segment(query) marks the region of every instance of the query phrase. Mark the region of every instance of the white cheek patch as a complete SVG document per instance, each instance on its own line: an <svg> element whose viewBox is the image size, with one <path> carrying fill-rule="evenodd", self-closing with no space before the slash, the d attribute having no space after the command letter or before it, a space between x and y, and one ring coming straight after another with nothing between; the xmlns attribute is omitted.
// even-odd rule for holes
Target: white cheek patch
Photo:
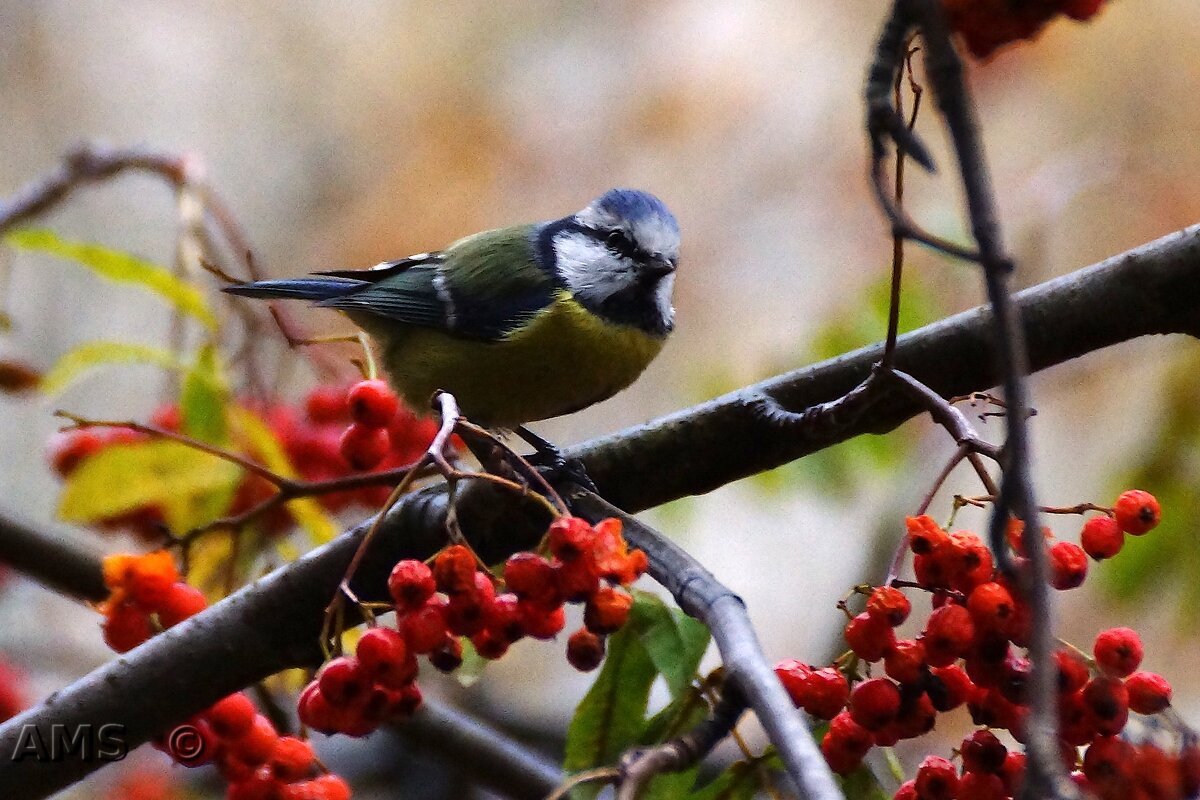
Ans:
<svg viewBox="0 0 1200 800"><path fill-rule="evenodd" d="M655 303L657 312L664 325L669 328L673 324L674 314L672 299L675 277L675 273L664 276L658 283L655 294Z"/></svg>
<svg viewBox="0 0 1200 800"><path fill-rule="evenodd" d="M576 232L564 232L554 238L557 271L571 293L597 300L602 300L630 286L636 279L636 269L628 260L614 256L606 246L592 237Z"/></svg>

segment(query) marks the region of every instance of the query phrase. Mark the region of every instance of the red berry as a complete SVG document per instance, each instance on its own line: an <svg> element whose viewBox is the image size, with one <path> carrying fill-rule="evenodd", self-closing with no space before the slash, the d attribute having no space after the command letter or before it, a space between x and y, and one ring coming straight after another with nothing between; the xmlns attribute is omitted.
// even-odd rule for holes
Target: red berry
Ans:
<svg viewBox="0 0 1200 800"><path fill-rule="evenodd" d="M907 618L911 610L910 601L900 589L890 586L881 586L873 589L867 601L866 610L869 615L882 621L892 627L902 624Z"/></svg>
<svg viewBox="0 0 1200 800"><path fill-rule="evenodd" d="M967 702L975 688L970 678L963 669L955 665L931 669L931 679L927 691L935 709L941 712L948 711L958 707Z"/></svg>
<svg viewBox="0 0 1200 800"><path fill-rule="evenodd" d="M845 775L857 769L865 755L874 744L874 739L871 733L854 721L846 711L842 711L833 718L828 731L821 744L821 749L831 769L839 774Z"/></svg>
<svg viewBox="0 0 1200 800"><path fill-rule="evenodd" d="M437 589L448 594L473 591L475 587L476 560L472 551L465 546L456 544L448 547L441 551L434 560L433 573Z"/></svg>
<svg viewBox="0 0 1200 800"><path fill-rule="evenodd" d="M850 621L845 628L845 638L850 647L863 661L874 662L880 660L895 643L895 635L891 626L885 621L864 612Z"/></svg>
<svg viewBox="0 0 1200 800"><path fill-rule="evenodd" d="M449 635L446 622L447 604L445 600L435 596L428 599L422 607L406 614L398 620L398 629L405 639L411 652L418 654L427 654L443 645Z"/></svg>
<svg viewBox="0 0 1200 800"><path fill-rule="evenodd" d="M990 551L977 534L967 531L957 531L950 534L951 543L949 548L944 551L949 563L948 570L953 588L967 593L977 585L990 580L994 572L994 564Z"/></svg>
<svg viewBox="0 0 1200 800"><path fill-rule="evenodd" d="M934 610L929 617L923 639L928 661L931 666L943 667L951 664L958 658L966 654L975 637L975 631L971 616L967 609L958 605L946 605Z"/></svg>
<svg viewBox="0 0 1200 800"><path fill-rule="evenodd" d="M1091 721L1096 731L1103 735L1115 736L1121 732L1128 718L1129 702L1128 692L1123 682L1118 678L1107 676L1099 676L1090 680L1082 691L1082 699Z"/></svg>
<svg viewBox="0 0 1200 800"><path fill-rule="evenodd" d="M1089 518L1083 526L1080 537L1080 543L1084 551L1094 560L1099 561L1115 556L1122 548L1124 541L1124 533L1115 519L1106 515Z"/></svg>
<svg viewBox="0 0 1200 800"><path fill-rule="evenodd" d="M423 605L427 599L435 593L436 587L432 571L424 562L407 558L398 562L393 568L388 579L388 590L398 610L405 611L416 609Z"/></svg>
<svg viewBox="0 0 1200 800"><path fill-rule="evenodd" d="M485 609L484 622L486 629L508 642L513 643L525 636L526 631L524 617L517 596L509 591L495 596L493 600Z"/></svg>
<svg viewBox="0 0 1200 800"><path fill-rule="evenodd" d="M374 468L385 458L391 447L389 435L385 428L369 427L357 423L353 423L344 430L339 440L339 452L349 466L356 471L364 471Z"/></svg>
<svg viewBox="0 0 1200 800"><path fill-rule="evenodd" d="M987 730L977 730L965 738L962 742L959 749L963 759L963 768L965 772L999 773L1003 767L1007 756L1007 749L993 733Z"/></svg>
<svg viewBox="0 0 1200 800"><path fill-rule="evenodd" d="M385 381L377 379L362 381L352 386L347 396L347 404L351 418L357 423L365 427L381 428L387 425L395 416L399 408L398 398Z"/></svg>
<svg viewBox="0 0 1200 800"><path fill-rule="evenodd" d="M148 615L134 604L123 602L109 608L103 626L103 635L105 643L117 653L123 653L133 649L150 638L152 632Z"/></svg>
<svg viewBox="0 0 1200 800"><path fill-rule="evenodd" d="M1116 522L1123 531L1132 535L1142 535L1158 525L1161 518L1161 510L1157 499L1150 493L1140 490L1127 490L1118 497L1113 509Z"/></svg>
<svg viewBox="0 0 1200 800"><path fill-rule="evenodd" d="M524 624L528 635L534 638L544 640L553 639L565 626L565 612L561 606L548 610L539 606L526 604L525 601L520 601Z"/></svg>
<svg viewBox="0 0 1200 800"><path fill-rule="evenodd" d="M1134 746L1116 736L1101 736L1092 741L1083 758L1083 772L1095 787L1102 789L1127 781L1131 772L1131 764L1135 756Z"/></svg>
<svg viewBox="0 0 1200 800"><path fill-rule="evenodd" d="M322 385L314 388L308 395L305 401L305 410L310 421L319 424L341 423L349 418L349 411L347 405L347 386Z"/></svg>
<svg viewBox="0 0 1200 800"><path fill-rule="evenodd" d="M273 774L284 782L293 782L298 781L308 776L314 765L315 757L311 745L307 742L291 736L285 736L279 738L270 757L269 765Z"/></svg>
<svg viewBox="0 0 1200 800"><path fill-rule="evenodd" d="M364 632L356 646L356 656L365 674L372 680L388 688L398 689L412 682L417 676L418 667L415 659L409 652L405 640L398 631L389 628L377 627Z"/></svg>
<svg viewBox="0 0 1200 800"><path fill-rule="evenodd" d="M1087 556L1081 547L1071 542L1060 541L1053 544L1049 550L1049 563L1051 574L1050 583L1055 589L1064 590L1075 588L1082 584L1086 577L1088 567Z"/></svg>
<svg viewBox="0 0 1200 800"><path fill-rule="evenodd" d="M918 768L915 780L915 785L918 797L922 800L954 800L957 791L959 782L958 774L952 763L944 758L932 755L926 757Z"/></svg>
<svg viewBox="0 0 1200 800"><path fill-rule="evenodd" d="M249 730L257 714L257 710L253 702L244 694L239 692L225 697L209 708L205 715L213 731L219 736L225 738L236 738Z"/></svg>
<svg viewBox="0 0 1200 800"><path fill-rule="evenodd" d="M554 567L550 562L532 552L521 552L512 556L505 562L504 577L507 588L520 599L549 607L554 607L561 604Z"/></svg>
<svg viewBox="0 0 1200 800"><path fill-rule="evenodd" d="M1078 691L1085 685L1089 677L1089 672L1087 664L1080 655L1070 650L1057 650L1055 656L1057 671L1057 684L1060 695L1068 695Z"/></svg>
<svg viewBox="0 0 1200 800"><path fill-rule="evenodd" d="M572 560L555 564L555 576L558 595L570 602L582 602L595 593L599 587L599 577L591 558L580 557Z"/></svg>
<svg viewBox="0 0 1200 800"><path fill-rule="evenodd" d="M470 639L477 653L483 658L489 660L496 660L502 657L508 651L511 641L487 628L483 628L471 636Z"/></svg>
<svg viewBox="0 0 1200 800"><path fill-rule="evenodd" d="M811 716L821 719L833 719L847 704L850 692L849 685L845 676L834 667L827 667L813 671L807 682L808 688L804 708Z"/></svg>
<svg viewBox="0 0 1200 800"><path fill-rule="evenodd" d="M552 553L563 562L569 562L591 552L597 533L587 521L576 517L564 516L556 519L550 524L547 534L549 547Z"/></svg>
<svg viewBox="0 0 1200 800"><path fill-rule="evenodd" d="M893 800L919 800L915 786L915 780L908 780L901 785L893 796Z"/></svg>
<svg viewBox="0 0 1200 800"><path fill-rule="evenodd" d="M860 682L852 691L850 697L849 712L854 721L869 731L878 731L895 719L900 710L901 698L899 690L891 680L884 678L876 678Z"/></svg>
<svg viewBox="0 0 1200 800"><path fill-rule="evenodd" d="M930 517L926 515L916 517L907 517L906 522L910 548L915 555L926 555L932 553L941 546L950 543L949 535Z"/></svg>
<svg viewBox="0 0 1200 800"><path fill-rule="evenodd" d="M812 668L803 662L793 659L780 662L775 666L774 671L787 692L794 705L799 708L804 706L808 693L808 680L812 673Z"/></svg>
<svg viewBox="0 0 1200 800"><path fill-rule="evenodd" d="M1012 751L1007 754L1000 774L1003 780L1006 791L1011 796L1015 796L1024 782L1026 755L1022 752Z"/></svg>
<svg viewBox="0 0 1200 800"><path fill-rule="evenodd" d="M237 738L227 742L227 748L230 754L246 764L256 765L265 763L271 756L279 739L279 735L274 726L269 719L261 715L256 715L249 730Z"/></svg>
<svg viewBox="0 0 1200 800"><path fill-rule="evenodd" d="M1104 0L1064 0L1061 9L1063 13L1075 20L1083 21L1088 19L1097 13L1103 5Z"/></svg>
<svg viewBox="0 0 1200 800"><path fill-rule="evenodd" d="M901 640L884 656L884 668L887 675L902 684L915 685L922 679L928 667L923 643L915 640Z"/></svg>
<svg viewBox="0 0 1200 800"><path fill-rule="evenodd" d="M1008 800L1009 796L1002 779L999 775L981 772L965 772L960 779L955 797L959 800Z"/></svg>
<svg viewBox="0 0 1200 800"><path fill-rule="evenodd" d="M326 663L317 674L317 680L322 694L333 706L348 706L362 699L370 688L371 681L356 658L345 656L340 656Z"/></svg>
<svg viewBox="0 0 1200 800"><path fill-rule="evenodd" d="M622 591L603 585L587 601L584 616L584 621L587 628L598 634L612 634L625 624L633 604L632 596Z"/></svg>
<svg viewBox="0 0 1200 800"><path fill-rule="evenodd" d="M51 438L47 446L47 457L53 469L59 476L64 478L70 475L85 458L100 451L107 443L105 439L98 431L91 429L74 429L56 433Z"/></svg>
<svg viewBox="0 0 1200 800"><path fill-rule="evenodd" d="M604 658L605 646L604 638L585 628L581 628L573 633L568 639L567 648L567 659L570 664L579 671L586 672L593 670L601 664Z"/></svg>
<svg viewBox="0 0 1200 800"><path fill-rule="evenodd" d="M1139 714L1155 714L1168 707L1171 701L1172 689L1168 681L1160 675L1149 672L1135 672L1126 679L1125 685L1129 695L1129 708Z"/></svg>
<svg viewBox="0 0 1200 800"><path fill-rule="evenodd" d="M977 585L968 596L966 606L976 630L1005 635L1016 613L1014 599L1006 587L996 582L988 582Z"/></svg>
<svg viewBox="0 0 1200 800"><path fill-rule="evenodd" d="M225 800L279 800L280 783L267 770L263 769L250 774L243 779L231 782Z"/></svg>
<svg viewBox="0 0 1200 800"><path fill-rule="evenodd" d="M1097 635L1094 643L1093 652L1098 667L1107 674L1123 678L1133 673L1141 663L1144 652L1140 638L1134 629L1119 627L1106 630Z"/></svg>
<svg viewBox="0 0 1200 800"><path fill-rule="evenodd" d="M208 605L205 595L197 588L185 583L175 583L169 589L157 608L157 614L159 621L163 628L170 628L182 621L203 611Z"/></svg>
<svg viewBox="0 0 1200 800"><path fill-rule="evenodd" d="M318 777L308 782L313 794L303 800L351 800L351 790L345 780L335 774L327 774Z"/></svg>
<svg viewBox="0 0 1200 800"><path fill-rule="evenodd" d="M164 601L167 594L179 579L173 556L165 550L160 550L137 557L128 563L125 573L125 585L130 597L147 610L153 610Z"/></svg>

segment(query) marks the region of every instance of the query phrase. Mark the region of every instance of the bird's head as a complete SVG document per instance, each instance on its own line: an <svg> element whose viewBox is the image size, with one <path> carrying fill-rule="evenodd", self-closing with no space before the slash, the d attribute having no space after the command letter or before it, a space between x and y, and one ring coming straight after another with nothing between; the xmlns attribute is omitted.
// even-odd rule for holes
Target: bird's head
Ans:
<svg viewBox="0 0 1200 800"><path fill-rule="evenodd" d="M662 201L649 193L627 189L611 189L574 215L547 224L542 233L553 262L552 268L565 287L588 309L617 323L634 325L656 335L665 335L672 329L674 313L671 298L680 245L680 234L677 220Z"/></svg>

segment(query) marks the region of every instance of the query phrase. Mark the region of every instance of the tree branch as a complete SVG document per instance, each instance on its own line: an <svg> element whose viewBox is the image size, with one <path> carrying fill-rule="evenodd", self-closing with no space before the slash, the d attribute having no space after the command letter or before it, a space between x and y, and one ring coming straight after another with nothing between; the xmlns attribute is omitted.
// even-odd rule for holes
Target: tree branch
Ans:
<svg viewBox="0 0 1200 800"><path fill-rule="evenodd" d="M124 722L130 747L139 744L223 697L285 667L316 664L320 658L318 641L323 609L333 595L367 526L362 526L269 575L58 692L47 701L0 726L0 753L12 753L22 725L37 725L48 738L51 724ZM580 458L608 501L636 511L768 469L858 434L889 431L923 409L898 393L895 402L881 403L833 437L780 437L770 421L755 413L754 400L766 394L792 409L834 399L865 378L882 349L878 345L781 376L653 422L570 449L566 456ZM1121 341L1149 334L1200 331L1200 225L1017 295L1034 369L1042 369ZM996 374L990 354L987 310L973 309L899 338L896 365L946 397L994 385ZM382 599L388 570L400 558L426 558L444 544L445 494L437 487L410 496L391 510L353 585L363 599ZM459 518L478 555L492 563L536 544L542 532L523 523L534 507L477 482L462 492ZM53 764L0 759L0 783L14 800L45 797L101 766L74 760Z"/></svg>

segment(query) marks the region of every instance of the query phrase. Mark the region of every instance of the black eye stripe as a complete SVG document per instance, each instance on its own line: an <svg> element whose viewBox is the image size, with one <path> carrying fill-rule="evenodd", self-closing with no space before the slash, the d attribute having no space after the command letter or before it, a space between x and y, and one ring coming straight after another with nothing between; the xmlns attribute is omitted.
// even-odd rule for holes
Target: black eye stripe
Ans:
<svg viewBox="0 0 1200 800"><path fill-rule="evenodd" d="M631 238L623 230L615 229L607 231L597 231L597 238L602 238L602 240L609 249L618 255L627 257L638 261L645 257Z"/></svg>

